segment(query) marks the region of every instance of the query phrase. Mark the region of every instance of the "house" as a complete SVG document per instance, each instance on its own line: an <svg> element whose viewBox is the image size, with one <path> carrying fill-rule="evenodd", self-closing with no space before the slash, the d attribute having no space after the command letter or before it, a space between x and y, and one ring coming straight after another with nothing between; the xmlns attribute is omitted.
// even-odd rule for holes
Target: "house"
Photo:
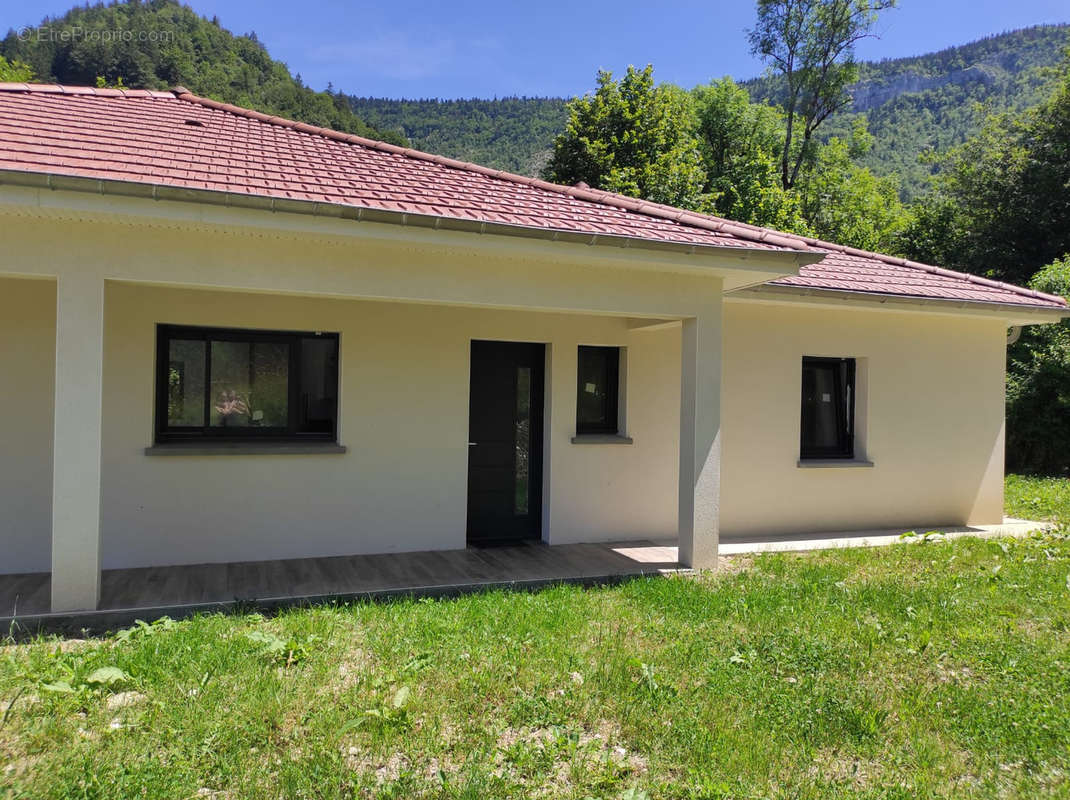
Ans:
<svg viewBox="0 0 1070 800"><path fill-rule="evenodd" d="M1 84L0 112L0 575L50 574L53 613L95 609L103 570L451 549L528 540L549 544L676 539L682 565L712 567L720 534L996 523L1002 520L1005 349L1010 329L1067 317L1064 299L990 280L579 187L559 186L229 106L188 93Z"/></svg>

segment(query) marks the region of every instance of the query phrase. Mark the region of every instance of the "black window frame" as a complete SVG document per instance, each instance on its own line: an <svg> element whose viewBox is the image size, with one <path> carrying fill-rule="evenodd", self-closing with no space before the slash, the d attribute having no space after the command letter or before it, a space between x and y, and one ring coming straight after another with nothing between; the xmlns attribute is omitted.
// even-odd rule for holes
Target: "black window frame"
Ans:
<svg viewBox="0 0 1070 800"><path fill-rule="evenodd" d="M156 402L154 430L156 444L186 441L240 441L305 442L312 441L337 442L339 383L338 356L340 352L339 334L331 332L266 330L219 327L158 324L156 328L156 359L155 372ZM212 402L211 383L211 343L217 341L262 342L289 344L287 422L286 427L212 427L210 410ZM322 339L335 341L336 355L334 367L334 430L330 432L303 432L298 429L301 404L301 342L306 339ZM172 340L205 341L205 423L200 426L168 426L168 409L170 360L170 344Z"/></svg>
<svg viewBox="0 0 1070 800"><path fill-rule="evenodd" d="M620 364L621 346L597 346L579 345L577 355L577 380L576 435L616 434L620 433L619 405L620 383ZM613 357L606 361L606 376L607 390L606 411L607 422L603 423L585 422L580 419L584 386L582 378L583 374L583 359L585 352L613 353Z"/></svg>
<svg viewBox="0 0 1070 800"><path fill-rule="evenodd" d="M855 427L857 394L856 387L856 379L857 367L855 358L822 357L804 356L802 360L800 394L800 460L854 459L855 455ZM829 447L821 447L807 444L805 440L807 426L805 416L807 407L805 397L805 381L802 376L807 368L835 369L838 391L834 397L837 417L837 445Z"/></svg>

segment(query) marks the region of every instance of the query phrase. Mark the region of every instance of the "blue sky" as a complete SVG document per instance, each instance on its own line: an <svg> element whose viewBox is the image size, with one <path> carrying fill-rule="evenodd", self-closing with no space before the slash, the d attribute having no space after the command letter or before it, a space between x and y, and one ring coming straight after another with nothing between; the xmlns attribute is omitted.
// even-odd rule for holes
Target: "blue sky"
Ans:
<svg viewBox="0 0 1070 800"><path fill-rule="evenodd" d="M282 59L312 87L322 89L329 83L351 94L392 97L488 97L514 94L569 96L589 90L599 67L620 72L629 64L654 63L656 78L690 86L727 74L743 79L761 73L762 65L749 54L744 29L754 23L754 4L751 0L694 2L547 0L537 3L491 2L487 0L442 0L438 2L368 3L321 0L274 2L267 0L189 0L189 5L204 16L218 15L223 25L235 33L254 31L276 59ZM991 34L1035 24L1070 21L1068 0L900 0L900 7L882 15L876 30L880 38L863 42L858 51L861 58L899 57L929 52ZM2 1L0 29L36 24L47 14L60 15L72 4L61 0Z"/></svg>

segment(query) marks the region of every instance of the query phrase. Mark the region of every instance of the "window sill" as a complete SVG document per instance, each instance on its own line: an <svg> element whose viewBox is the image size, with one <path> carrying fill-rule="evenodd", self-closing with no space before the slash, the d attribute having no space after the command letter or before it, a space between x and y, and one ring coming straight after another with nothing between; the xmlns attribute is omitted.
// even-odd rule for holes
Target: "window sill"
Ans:
<svg viewBox="0 0 1070 800"><path fill-rule="evenodd" d="M221 456L244 455L306 455L343 454L347 452L347 447L331 442L210 442L199 441L195 442L176 442L160 443L144 448L145 456Z"/></svg>
<svg viewBox="0 0 1070 800"><path fill-rule="evenodd" d="M800 459L797 463L798 468L871 468L875 466L872 461L861 459Z"/></svg>
<svg viewBox="0 0 1070 800"><path fill-rule="evenodd" d="M571 437L571 444L595 445L600 444L629 445L633 444L633 438L619 434L582 434Z"/></svg>

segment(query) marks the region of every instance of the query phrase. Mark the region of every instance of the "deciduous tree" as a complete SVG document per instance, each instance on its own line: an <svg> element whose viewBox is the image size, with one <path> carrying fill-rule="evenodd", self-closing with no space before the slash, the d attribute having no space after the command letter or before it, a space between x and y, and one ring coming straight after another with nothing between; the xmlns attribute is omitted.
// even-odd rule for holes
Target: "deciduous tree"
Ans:
<svg viewBox="0 0 1070 800"><path fill-rule="evenodd" d="M748 91L727 78L694 89L698 130L706 176L706 193L715 213L737 221L799 233L810 232L802 215L797 195L781 186L778 167L778 153L783 134L783 114L779 109L765 104L751 102Z"/></svg>
<svg viewBox="0 0 1070 800"><path fill-rule="evenodd" d="M694 133L693 107L689 95L677 86L654 83L652 65L640 70L630 67L618 82L608 70L598 72L596 92L573 99L569 104L569 117L565 131L556 138L553 153L543 174L549 180L566 184L584 182L592 187L686 208L701 208L705 200L702 193L705 178L698 140Z"/></svg>
<svg viewBox="0 0 1070 800"><path fill-rule="evenodd" d="M1016 471L1065 475L1070 469L1070 322L1064 321L1058 324L1026 327L1017 343L1009 348L1007 367L1007 423L1006 456L1008 468ZM1030 281L1030 286L1036 290L1065 296L1070 295L1070 254L1040 270Z"/></svg>
<svg viewBox="0 0 1070 800"><path fill-rule="evenodd" d="M892 253L899 249L899 236L909 223L910 216L899 199L898 185L894 178L876 176L856 161L872 146L872 138L866 128L864 117L858 117L849 139L834 137L816 149L813 163L802 172L796 186L803 216L818 237L824 240L868 250Z"/></svg>
<svg viewBox="0 0 1070 800"><path fill-rule="evenodd" d="M33 70L29 65L17 60L9 61L0 54L0 82L29 82L34 80Z"/></svg>
<svg viewBox="0 0 1070 800"><path fill-rule="evenodd" d="M916 219L904 234L904 249L920 260L1012 282L1025 283L1042 266L1070 251L1070 59L1066 61L1054 93L1046 103L1018 117L1003 115L990 118L981 132L943 158L933 192L918 205Z"/></svg>
<svg viewBox="0 0 1070 800"><path fill-rule="evenodd" d="M753 53L760 56L785 78L785 95L783 99L786 121L780 156L781 182L784 189L793 188L805 160L810 156L814 131L832 114L850 103L847 87L856 80L858 72L854 57L854 44L870 35L878 13L895 5L896 0L757 0L757 24L748 33Z"/></svg>

